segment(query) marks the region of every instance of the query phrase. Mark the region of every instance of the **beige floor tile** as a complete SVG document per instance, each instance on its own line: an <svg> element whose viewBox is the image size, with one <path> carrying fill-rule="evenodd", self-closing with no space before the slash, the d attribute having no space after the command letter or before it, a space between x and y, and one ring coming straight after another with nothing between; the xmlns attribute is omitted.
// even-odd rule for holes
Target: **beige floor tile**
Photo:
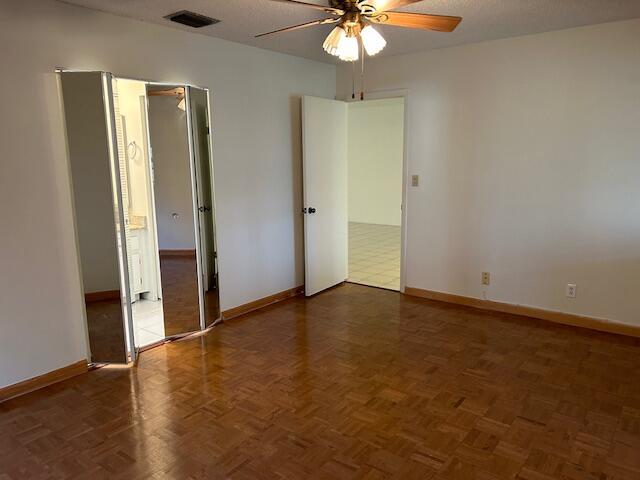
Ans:
<svg viewBox="0 0 640 480"><path fill-rule="evenodd" d="M390 289L399 290L400 258L400 244L401 238L399 226L367 224L350 222L349 227L349 280L353 282Z"/></svg>

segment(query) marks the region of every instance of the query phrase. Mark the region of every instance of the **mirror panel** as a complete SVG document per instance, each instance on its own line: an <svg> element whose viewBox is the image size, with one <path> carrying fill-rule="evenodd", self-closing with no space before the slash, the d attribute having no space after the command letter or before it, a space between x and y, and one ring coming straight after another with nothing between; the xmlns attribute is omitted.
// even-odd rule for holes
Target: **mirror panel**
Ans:
<svg viewBox="0 0 640 480"><path fill-rule="evenodd" d="M165 335L162 302L160 288L160 276L151 172L149 157L146 102L146 82L119 78L114 78L112 83L117 149L125 224L127 263L129 274L129 297L131 301L132 319L136 348L142 348L165 341Z"/></svg>
<svg viewBox="0 0 640 480"><path fill-rule="evenodd" d="M152 154L152 171L161 283L161 291L164 315L164 324L166 335L171 336L200 330L200 306L196 252L196 240L189 137L184 86L148 85L147 89L149 138Z"/></svg>
<svg viewBox="0 0 640 480"><path fill-rule="evenodd" d="M119 224L117 187L109 153L111 137L105 100L108 96L104 89L103 74L99 72L62 72L60 76L65 114L69 159L71 171L76 232L92 362L99 363L127 363L127 354L125 325L126 299L122 295L118 241Z"/></svg>
<svg viewBox="0 0 640 480"><path fill-rule="evenodd" d="M189 95L189 111L191 120L192 146L195 168L196 191L200 255L202 296L204 300L204 313L205 327L211 326L220 316L216 241L215 228L215 213L213 179L213 170L210 137L210 124L208 104L208 94L206 90L187 86Z"/></svg>

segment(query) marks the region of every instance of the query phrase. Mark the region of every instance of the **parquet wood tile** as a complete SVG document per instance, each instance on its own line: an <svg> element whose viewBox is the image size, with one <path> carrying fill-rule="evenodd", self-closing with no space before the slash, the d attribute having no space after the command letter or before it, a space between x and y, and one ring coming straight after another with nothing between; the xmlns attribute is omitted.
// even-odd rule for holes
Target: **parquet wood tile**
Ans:
<svg viewBox="0 0 640 480"><path fill-rule="evenodd" d="M162 282L164 325L166 336L170 336L199 330L200 326L199 311L199 301L197 277L197 266L195 256L182 256L160 255L160 266Z"/></svg>
<svg viewBox="0 0 640 480"><path fill-rule="evenodd" d="M480 311L404 296L394 292L347 284L309 299L294 298L225 323L204 336L167 344L142 353L136 369L100 369L0 405L0 479L294 479L549 480L640 480L640 341L507 315Z"/></svg>
<svg viewBox="0 0 640 480"><path fill-rule="evenodd" d="M122 306L120 298L116 299L90 302L86 302L86 310L87 326L89 334L90 347L92 354L92 361L101 362L125 362L126 355L125 340L123 325Z"/></svg>

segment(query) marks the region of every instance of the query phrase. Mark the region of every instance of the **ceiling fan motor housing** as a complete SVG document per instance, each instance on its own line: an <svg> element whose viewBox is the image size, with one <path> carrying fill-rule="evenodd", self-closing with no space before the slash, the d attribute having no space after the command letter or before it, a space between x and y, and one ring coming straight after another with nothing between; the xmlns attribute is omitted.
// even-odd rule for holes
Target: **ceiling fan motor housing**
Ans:
<svg viewBox="0 0 640 480"><path fill-rule="evenodd" d="M362 18L359 12L349 11L343 15L340 24L343 27L347 33L347 37L357 37L361 31L362 25Z"/></svg>
<svg viewBox="0 0 640 480"><path fill-rule="evenodd" d="M374 6L370 4L370 0L329 0L329 5L333 8L342 10L346 12L358 12L364 14L372 14L377 10Z"/></svg>

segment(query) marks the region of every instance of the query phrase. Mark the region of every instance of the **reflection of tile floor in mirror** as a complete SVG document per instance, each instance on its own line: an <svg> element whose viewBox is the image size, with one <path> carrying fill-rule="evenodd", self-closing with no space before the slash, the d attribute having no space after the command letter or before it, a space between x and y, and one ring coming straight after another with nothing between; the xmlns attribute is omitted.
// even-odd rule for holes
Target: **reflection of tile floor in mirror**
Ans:
<svg viewBox="0 0 640 480"><path fill-rule="evenodd" d="M400 285L400 260L401 226L383 225L349 222L349 271L348 278L349 282L398 290Z"/></svg>
<svg viewBox="0 0 640 480"><path fill-rule="evenodd" d="M132 309L135 331L135 343L137 347L142 347L165 339L165 333L163 311L161 300L154 301L142 299L137 301L132 304Z"/></svg>

